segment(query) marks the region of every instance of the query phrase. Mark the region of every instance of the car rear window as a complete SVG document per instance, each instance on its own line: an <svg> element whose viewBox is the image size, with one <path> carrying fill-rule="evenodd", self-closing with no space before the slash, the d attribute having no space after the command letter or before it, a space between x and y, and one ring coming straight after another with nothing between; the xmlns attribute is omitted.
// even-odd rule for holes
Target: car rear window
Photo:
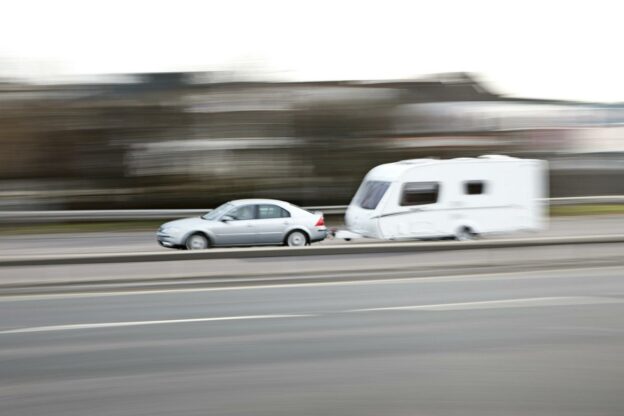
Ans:
<svg viewBox="0 0 624 416"><path fill-rule="evenodd" d="M285 218L290 217L290 213L284 209L278 206L274 205L265 205L258 205L258 219L264 219Z"/></svg>
<svg viewBox="0 0 624 416"><path fill-rule="evenodd" d="M390 182L380 181L366 181L362 186L360 190L357 195L355 203L360 207L364 209L375 209L383 197L390 185Z"/></svg>

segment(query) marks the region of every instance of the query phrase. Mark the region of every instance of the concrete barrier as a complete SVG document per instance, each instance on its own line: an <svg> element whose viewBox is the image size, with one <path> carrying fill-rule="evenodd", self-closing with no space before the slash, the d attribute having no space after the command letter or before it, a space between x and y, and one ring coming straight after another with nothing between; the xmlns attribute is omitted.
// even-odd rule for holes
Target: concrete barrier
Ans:
<svg viewBox="0 0 624 416"><path fill-rule="evenodd" d="M309 256L351 255L372 254L411 253L488 249L551 246L609 244L615 244L624 243L624 235L602 235L600 236L566 237L556 237L516 239L478 240L461 242L453 241L431 242L396 242L326 246L313 246L292 248L288 247L278 247L226 248L197 251L184 251L133 253L92 254L76 255L32 256L0 257L0 267L52 265L64 265L147 262L180 261L222 259L263 258Z"/></svg>

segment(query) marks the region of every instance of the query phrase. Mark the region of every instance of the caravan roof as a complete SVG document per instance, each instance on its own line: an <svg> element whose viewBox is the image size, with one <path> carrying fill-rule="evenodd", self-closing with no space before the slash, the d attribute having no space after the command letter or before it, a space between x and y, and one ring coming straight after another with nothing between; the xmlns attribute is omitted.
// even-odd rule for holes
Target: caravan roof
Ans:
<svg viewBox="0 0 624 416"><path fill-rule="evenodd" d="M434 165L447 165L470 162L478 163L501 162L516 162L524 159L501 155L485 155L473 158L466 157L449 159L436 159L432 158L412 159L404 160L392 163L382 164L372 169L369 174L370 179L391 181L401 177L405 173L413 168Z"/></svg>

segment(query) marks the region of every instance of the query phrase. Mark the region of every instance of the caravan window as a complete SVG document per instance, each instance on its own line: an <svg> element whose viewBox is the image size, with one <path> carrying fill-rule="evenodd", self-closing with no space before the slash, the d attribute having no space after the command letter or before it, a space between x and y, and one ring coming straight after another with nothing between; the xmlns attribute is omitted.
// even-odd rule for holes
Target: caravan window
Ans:
<svg viewBox="0 0 624 416"><path fill-rule="evenodd" d="M390 185L390 182L378 181L366 181L358 193L355 203L362 208L367 209L375 209L386 192Z"/></svg>
<svg viewBox="0 0 624 416"><path fill-rule="evenodd" d="M402 206L410 206L417 205L432 204L437 202L440 188L439 184L434 182L413 182L409 183L404 183L400 204Z"/></svg>
<svg viewBox="0 0 624 416"><path fill-rule="evenodd" d="M464 183L464 193L470 195L477 195L485 193L485 186L483 181L470 181Z"/></svg>

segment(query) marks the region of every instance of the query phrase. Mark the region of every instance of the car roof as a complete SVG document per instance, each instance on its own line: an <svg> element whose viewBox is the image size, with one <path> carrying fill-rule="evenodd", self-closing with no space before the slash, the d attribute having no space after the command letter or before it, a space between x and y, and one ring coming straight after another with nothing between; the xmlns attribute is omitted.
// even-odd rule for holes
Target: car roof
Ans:
<svg viewBox="0 0 624 416"><path fill-rule="evenodd" d="M265 199L255 198L253 199L241 199L230 201L230 203L234 205L259 204L271 204L284 205L288 205L292 206L293 205L289 203L284 201L273 199Z"/></svg>

